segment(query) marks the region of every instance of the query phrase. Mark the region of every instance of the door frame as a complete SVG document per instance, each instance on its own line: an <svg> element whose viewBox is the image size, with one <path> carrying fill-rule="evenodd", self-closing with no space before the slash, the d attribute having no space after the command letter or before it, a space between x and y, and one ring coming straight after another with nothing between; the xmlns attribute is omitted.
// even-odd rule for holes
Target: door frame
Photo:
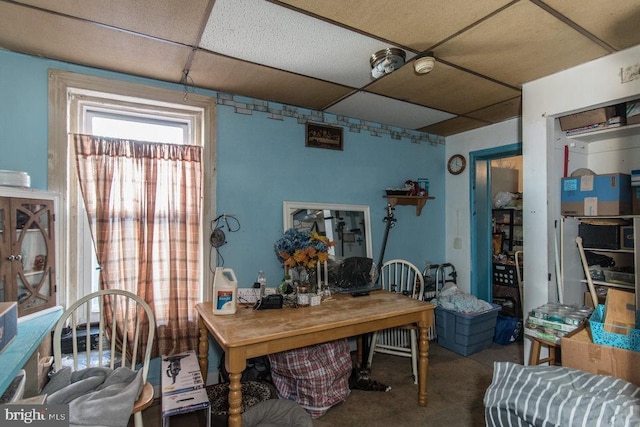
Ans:
<svg viewBox="0 0 640 427"><path fill-rule="evenodd" d="M473 295L488 302L492 302L492 267L491 212L492 208L491 191L491 161L504 158L522 155L522 142L470 152L469 156L470 170L469 176L470 182L470 209L471 277L470 290Z"/></svg>

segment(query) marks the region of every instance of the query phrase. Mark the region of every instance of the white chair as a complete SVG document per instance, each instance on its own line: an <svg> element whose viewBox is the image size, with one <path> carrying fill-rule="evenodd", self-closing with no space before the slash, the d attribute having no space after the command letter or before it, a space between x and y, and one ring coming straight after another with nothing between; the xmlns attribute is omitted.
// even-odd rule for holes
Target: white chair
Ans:
<svg viewBox="0 0 640 427"><path fill-rule="evenodd" d="M114 368L121 366L136 370L136 366L141 366L144 385L133 409L135 427L143 427L142 411L153 403L154 388L147 380L150 358L155 331L155 317L148 304L139 296L123 290L103 290L87 295L76 302L65 311L55 326L53 338L54 362L54 373L63 368L62 336L63 331L72 337L72 353L65 354L65 361L72 359L65 365L75 371L80 368L93 366ZM112 330L127 330L134 340L130 344L124 339L120 348L116 347L116 339L107 339L107 326ZM90 339L92 329L88 319L97 314L98 318L98 338ZM143 330L142 323L145 317L148 321L148 332ZM116 315L120 308L124 309L124 316ZM109 299L110 304L105 306L105 298ZM146 333L146 342L142 337Z"/></svg>
<svg viewBox="0 0 640 427"><path fill-rule="evenodd" d="M374 352L383 353L412 358L412 368L413 380L417 385L418 377L417 361L418 357L417 347L417 325L407 325L402 327L398 327L374 332L371 343L371 347L368 358L368 366L371 366ZM404 260L396 259L384 263L381 270L379 279L383 289L392 292L403 294L410 298L422 299L424 288L424 280L420 270L414 264Z"/></svg>

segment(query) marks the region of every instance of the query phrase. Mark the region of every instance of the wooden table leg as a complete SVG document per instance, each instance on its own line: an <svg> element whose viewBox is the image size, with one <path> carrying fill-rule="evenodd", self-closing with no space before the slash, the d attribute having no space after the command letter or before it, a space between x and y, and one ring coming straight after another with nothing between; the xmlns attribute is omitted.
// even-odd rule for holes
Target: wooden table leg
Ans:
<svg viewBox="0 0 640 427"><path fill-rule="evenodd" d="M423 407L427 405L427 385L428 363L428 352L429 348L428 333L429 327L432 325L427 325L428 322L420 322L418 325L419 334L418 343L419 352L418 369L418 386L419 384L418 401L419 405Z"/></svg>
<svg viewBox="0 0 640 427"><path fill-rule="evenodd" d="M205 384L207 383L208 363L208 331L204 323L203 319L199 315L199 339L198 356L198 360L200 368L204 383Z"/></svg>
<svg viewBox="0 0 640 427"><path fill-rule="evenodd" d="M241 379L242 373L246 367L246 358L243 351L240 349L228 349L225 353L225 361L226 367L229 373L230 384L229 385L229 395L228 399L229 407L229 412L228 427L242 427L242 416L241 411L242 402Z"/></svg>
<svg viewBox="0 0 640 427"><path fill-rule="evenodd" d="M242 402L241 381L240 383L241 373L229 373L230 382L229 387L229 395L228 399L229 407L228 427L242 427L241 402Z"/></svg>

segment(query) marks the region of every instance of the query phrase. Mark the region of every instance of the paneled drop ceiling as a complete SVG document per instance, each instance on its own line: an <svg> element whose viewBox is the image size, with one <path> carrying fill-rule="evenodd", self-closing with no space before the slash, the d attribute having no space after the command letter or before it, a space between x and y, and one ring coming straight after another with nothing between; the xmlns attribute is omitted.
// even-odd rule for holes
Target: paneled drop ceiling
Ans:
<svg viewBox="0 0 640 427"><path fill-rule="evenodd" d="M220 91L225 93L287 104L436 135L447 136L517 117L521 115L521 88L522 84L640 43L640 1L636 0L399 0L293 0L277 1L255 0L32 0L16 1L0 0L0 48L22 53ZM371 77L370 56L378 50L394 47L406 51L406 64L376 80ZM417 75L413 68L413 57L432 51L438 63L430 74Z"/></svg>

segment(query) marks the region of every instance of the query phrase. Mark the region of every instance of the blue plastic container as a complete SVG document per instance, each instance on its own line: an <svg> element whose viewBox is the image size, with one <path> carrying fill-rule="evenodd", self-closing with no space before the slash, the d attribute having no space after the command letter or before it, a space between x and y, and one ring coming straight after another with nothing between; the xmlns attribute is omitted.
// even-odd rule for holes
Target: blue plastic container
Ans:
<svg viewBox="0 0 640 427"><path fill-rule="evenodd" d="M627 333L615 333L604 330L604 305L598 305L589 319L593 342L598 344L635 351L640 352L640 329L634 328L628 328L620 326L614 326L618 330L623 330ZM638 318L635 323L638 324Z"/></svg>
<svg viewBox="0 0 640 427"><path fill-rule="evenodd" d="M467 356L490 347L493 341L497 318L501 309L500 305L492 304L493 308L487 311L476 314L466 314L459 312L436 307L435 312L435 321L437 332L437 343L442 346L463 356Z"/></svg>

